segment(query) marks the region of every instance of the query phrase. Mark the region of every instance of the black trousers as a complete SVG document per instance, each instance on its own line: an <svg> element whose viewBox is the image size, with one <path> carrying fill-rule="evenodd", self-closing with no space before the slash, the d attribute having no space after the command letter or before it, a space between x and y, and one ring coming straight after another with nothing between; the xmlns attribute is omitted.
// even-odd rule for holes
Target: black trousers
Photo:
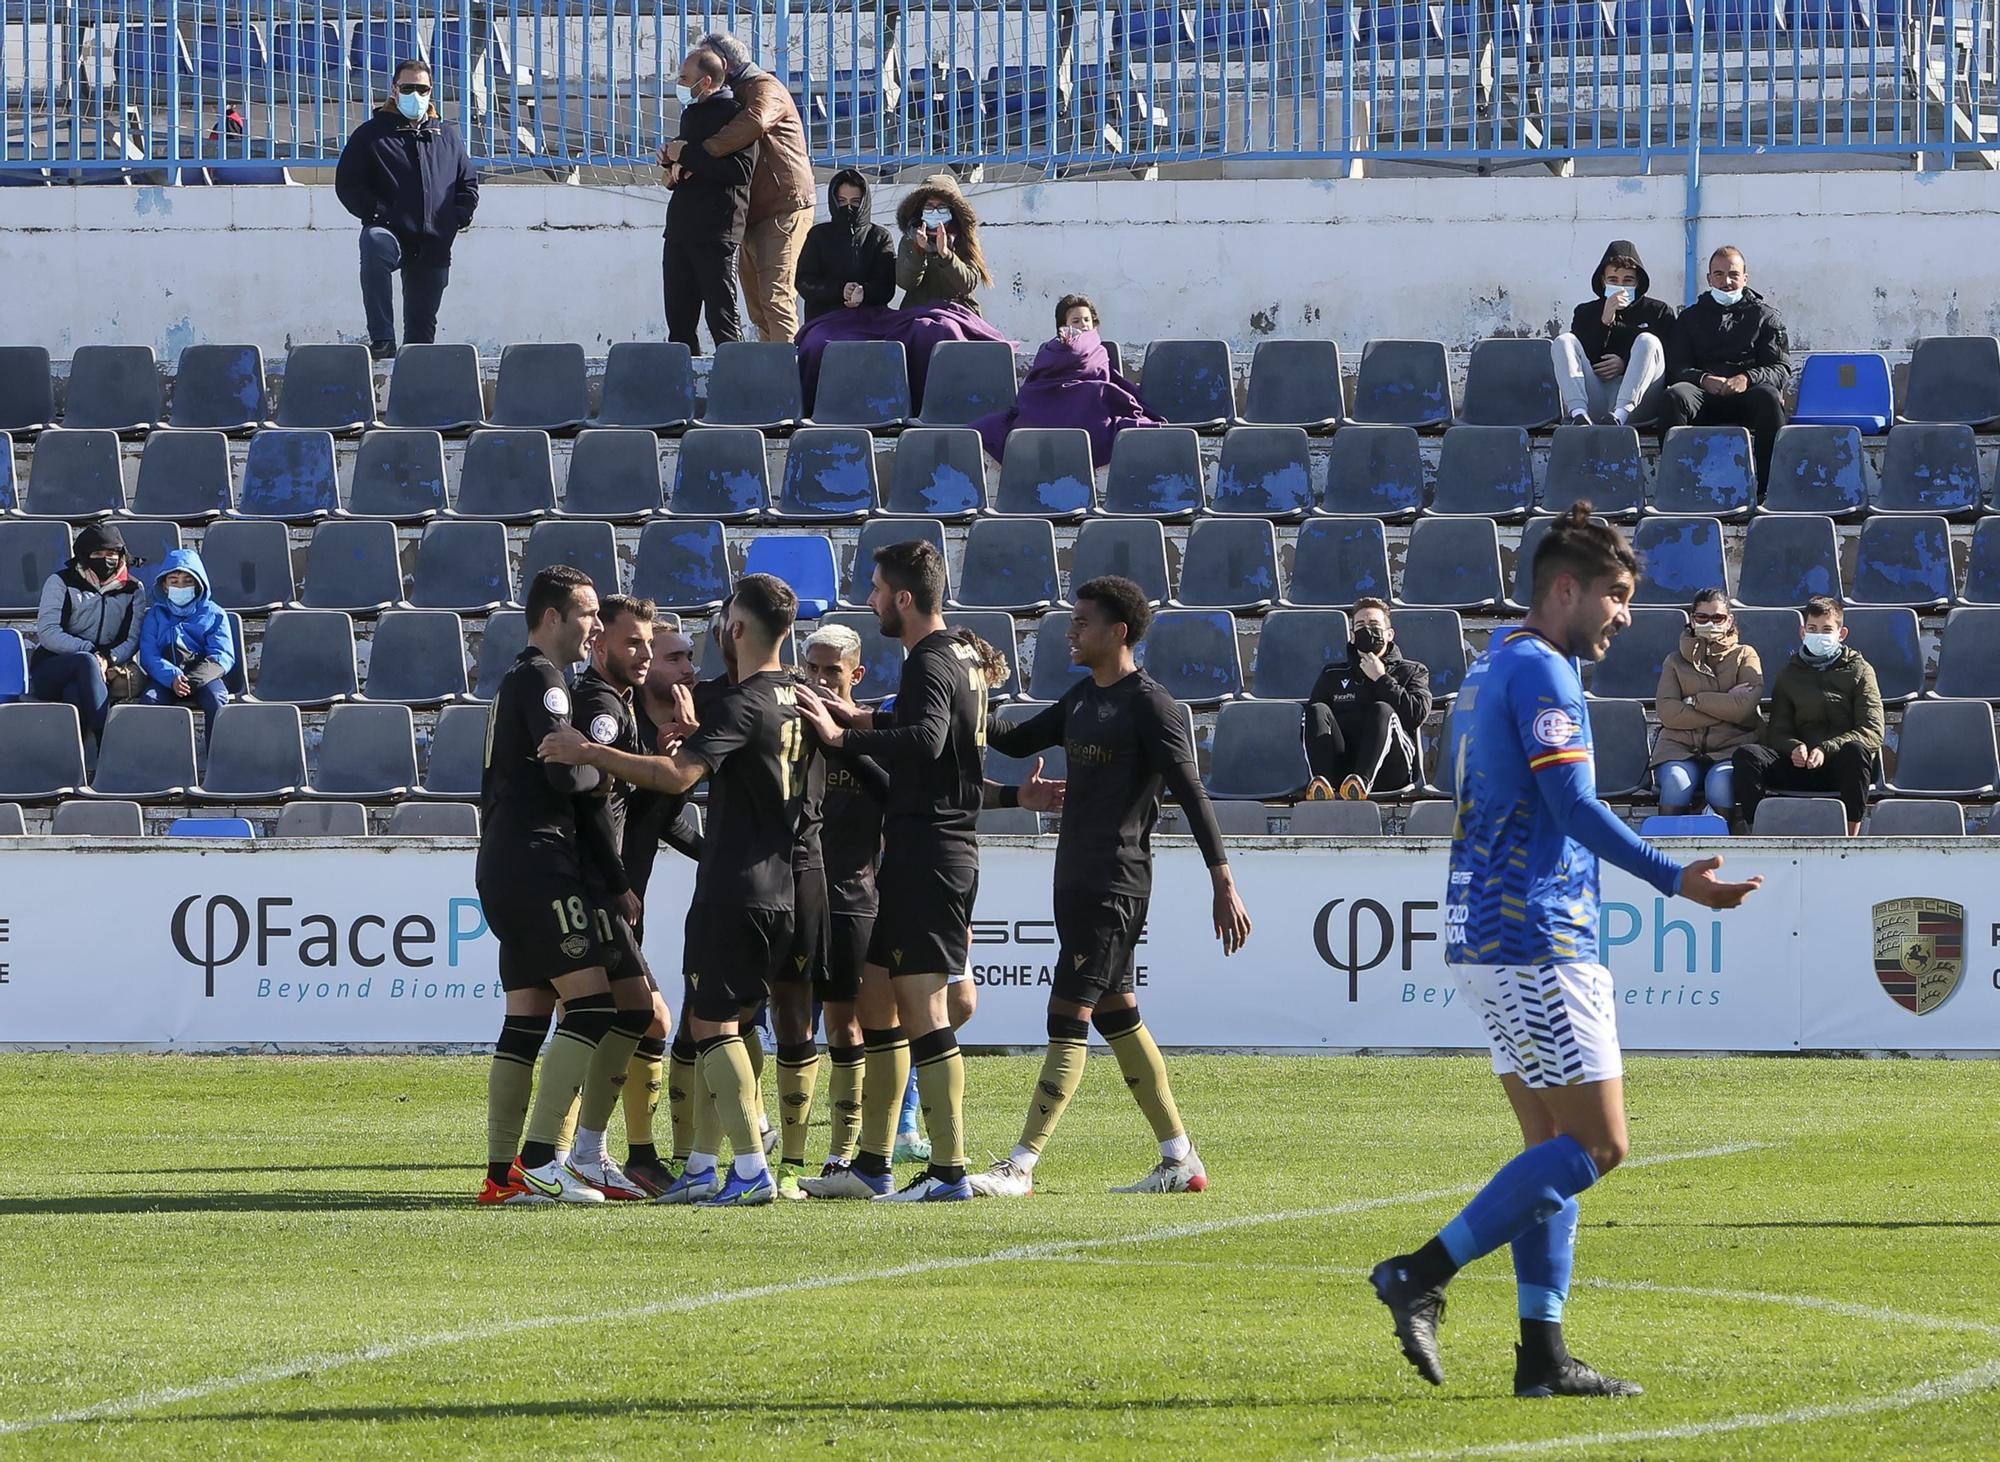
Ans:
<svg viewBox="0 0 2000 1462"><path fill-rule="evenodd" d="M1662 436L1673 427L1688 425L1734 425L1747 427L1752 434L1753 454L1759 488L1766 486L1776 436L1787 420L1781 393L1766 385L1753 385L1744 393L1729 395L1710 394L1695 384L1679 383L1669 386L1663 396L1660 423Z"/></svg>
<svg viewBox="0 0 2000 1462"><path fill-rule="evenodd" d="M1337 710L1323 703L1311 702L1306 706L1304 732L1310 771L1337 787L1349 775L1359 776L1370 790L1402 791L1417 780L1405 737L1401 733L1393 711L1387 704L1375 703Z"/></svg>
<svg viewBox="0 0 2000 1462"><path fill-rule="evenodd" d="M704 312L712 339L717 345L743 339L743 329L737 303L737 241L726 237L704 236L690 228L676 228L670 219L664 240L662 258L664 307L669 341L687 344L694 356L702 354L698 327Z"/></svg>
<svg viewBox="0 0 2000 1462"><path fill-rule="evenodd" d="M1736 806L1746 823L1753 821L1759 802L1770 792L1806 792L1836 795L1843 802L1849 823L1859 823L1864 817L1869 792L1878 770L1875 754L1855 743L1847 743L1815 769L1794 766L1789 754L1761 745L1739 747L1733 755Z"/></svg>

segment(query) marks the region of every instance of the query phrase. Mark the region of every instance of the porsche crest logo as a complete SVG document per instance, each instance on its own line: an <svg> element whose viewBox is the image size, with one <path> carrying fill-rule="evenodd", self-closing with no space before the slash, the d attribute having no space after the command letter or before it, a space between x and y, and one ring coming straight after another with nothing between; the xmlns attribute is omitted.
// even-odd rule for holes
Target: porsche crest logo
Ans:
<svg viewBox="0 0 2000 1462"><path fill-rule="evenodd" d="M1913 897L1886 901L1873 905L1874 969L1886 994L1900 1007L1922 1016L1942 1005L1956 989L1963 972L1965 909L1958 903L1932 898Z"/></svg>

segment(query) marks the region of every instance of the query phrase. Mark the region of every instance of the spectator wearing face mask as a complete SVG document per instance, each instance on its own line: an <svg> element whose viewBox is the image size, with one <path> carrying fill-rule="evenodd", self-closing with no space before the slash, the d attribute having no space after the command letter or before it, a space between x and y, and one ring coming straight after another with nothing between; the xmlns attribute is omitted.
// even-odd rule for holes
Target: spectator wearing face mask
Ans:
<svg viewBox="0 0 2000 1462"><path fill-rule="evenodd" d="M699 327L704 315L713 341L718 345L744 338L737 304L738 256L745 234L753 176L762 144L754 140L717 158L704 145L739 115L740 105L727 85L723 60L712 50L697 47L684 58L675 88L681 107L679 135L665 144L659 158L671 192L663 241L662 266L664 307L669 341L686 344L695 356L701 353Z"/></svg>
<svg viewBox="0 0 2000 1462"><path fill-rule="evenodd" d="M1753 822L1758 803L1770 792L1838 795L1846 807L1849 836L1859 833L1869 790L1879 771L1885 724L1877 677L1865 657L1845 644L1848 633L1841 605L1831 598L1815 596L1805 606L1801 648L1780 672L1773 690L1770 722L1761 744L1738 748L1733 755L1737 801L1745 823Z"/></svg>
<svg viewBox="0 0 2000 1462"><path fill-rule="evenodd" d="M1764 722L1760 707L1763 677L1761 662L1755 648L1741 641L1723 589L1705 589L1692 604L1690 629L1663 665L1655 703L1662 727L1653 752L1662 813L1688 813L1700 799L1726 819L1734 806L1734 752L1755 744Z"/></svg>
<svg viewBox="0 0 2000 1462"><path fill-rule="evenodd" d="M813 226L807 233L798 263L797 284L807 322L834 311L888 306L896 290L896 242L887 229L869 220L869 189L861 172L845 167L834 174L828 188L829 220Z"/></svg>
<svg viewBox="0 0 2000 1462"><path fill-rule="evenodd" d="M975 419L971 424L980 434L987 453L996 461L1003 461L1007 435L1016 428L1081 428L1089 434L1094 466L1107 465L1115 436L1126 428L1163 424L1141 399L1137 386L1111 369L1095 304L1083 294L1064 295L1055 305L1056 335L1040 348L1011 408Z"/></svg>
<svg viewBox="0 0 2000 1462"><path fill-rule="evenodd" d="M1792 377L1786 330L1776 309L1749 285L1750 272L1743 254L1731 245L1716 249L1709 262L1707 291L1678 316L1668 338L1666 391L1660 421L1661 433L1682 425L1738 425L1750 429L1759 487L1766 484L1776 435L1788 420L1783 397Z"/></svg>
<svg viewBox="0 0 2000 1462"><path fill-rule="evenodd" d="M981 250L978 217L949 175L934 175L923 180L899 205L896 216L901 235L897 250L897 283L904 291L901 307L906 310L950 302L979 314L976 289L993 284Z"/></svg>
<svg viewBox="0 0 2000 1462"><path fill-rule="evenodd" d="M36 645L29 666L29 690L33 699L68 703L76 708L86 745L100 739L111 703L138 693L132 662L137 653L149 602L145 587L129 572L126 545L117 526L96 523L79 531L70 561L44 582L38 607Z"/></svg>
<svg viewBox="0 0 2000 1462"><path fill-rule="evenodd" d="M150 682L140 699L147 704L199 706L204 715L204 741L212 732L215 713L228 699L223 679L235 665L235 648L226 613L211 599L209 580L200 555L190 548L170 551L154 581L154 595L141 635L139 660Z"/></svg>
<svg viewBox="0 0 2000 1462"><path fill-rule="evenodd" d="M1417 735L1432 706L1428 667L1403 656L1397 644L1387 602L1377 598L1362 598L1355 603L1347 659L1327 666L1314 684L1304 714L1304 735L1312 779L1307 794L1309 801L1337 797L1362 801L1378 793L1401 792L1417 784L1419 771Z"/></svg>
<svg viewBox="0 0 2000 1462"><path fill-rule="evenodd" d="M1576 306L1570 330L1553 341L1554 362L1565 415L1570 424L1628 424L1651 389L1665 377L1666 339L1677 314L1671 305L1649 296L1650 278L1631 240L1613 240L1592 277L1593 298Z"/></svg>

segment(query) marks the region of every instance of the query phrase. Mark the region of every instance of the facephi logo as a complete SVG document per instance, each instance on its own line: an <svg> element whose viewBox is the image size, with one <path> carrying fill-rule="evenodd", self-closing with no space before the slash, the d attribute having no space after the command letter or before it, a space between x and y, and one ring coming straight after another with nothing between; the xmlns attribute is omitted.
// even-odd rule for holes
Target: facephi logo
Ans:
<svg viewBox="0 0 2000 1462"><path fill-rule="evenodd" d="M247 902L228 895L192 894L180 902L171 918L170 933L175 952L187 963L204 970L206 997L215 996L215 972L247 958L256 969L292 964L309 971L350 966L372 970L386 965L415 970L435 965L440 936L436 920L411 912L394 921L373 913L344 920L323 912L298 915L296 927L284 921L296 901L285 897L260 898ZM476 899L450 899L443 953L448 966L457 967L463 945L488 933Z"/></svg>
<svg viewBox="0 0 2000 1462"><path fill-rule="evenodd" d="M1325 964L1348 973L1348 1002L1358 1003L1359 974L1381 966L1400 950L1400 971L1411 972L1415 945L1439 940L1437 932L1417 926L1418 915L1436 912L1439 902L1427 900L1404 900L1395 909L1373 899L1333 900L1322 907L1313 924L1314 947Z"/></svg>

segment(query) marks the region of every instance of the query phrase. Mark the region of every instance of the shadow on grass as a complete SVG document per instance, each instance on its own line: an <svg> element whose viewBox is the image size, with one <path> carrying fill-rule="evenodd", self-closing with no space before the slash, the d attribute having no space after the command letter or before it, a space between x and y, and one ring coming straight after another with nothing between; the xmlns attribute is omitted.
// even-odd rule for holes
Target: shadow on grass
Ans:
<svg viewBox="0 0 2000 1462"><path fill-rule="evenodd" d="M298 1212L362 1210L411 1211L473 1208L474 1189L460 1191L423 1193L274 1190L261 1192L182 1191L50 1196L0 1196L0 1216L167 1213Z"/></svg>
<svg viewBox="0 0 2000 1462"><path fill-rule="evenodd" d="M475 1184L480 1168L470 1163L365 1163L345 1164L290 1162L267 1162L228 1166L191 1166L131 1169L106 1168L99 1170L107 1176L146 1176L179 1177L187 1175L211 1175L257 1173L436 1172L459 1170L472 1172Z"/></svg>

